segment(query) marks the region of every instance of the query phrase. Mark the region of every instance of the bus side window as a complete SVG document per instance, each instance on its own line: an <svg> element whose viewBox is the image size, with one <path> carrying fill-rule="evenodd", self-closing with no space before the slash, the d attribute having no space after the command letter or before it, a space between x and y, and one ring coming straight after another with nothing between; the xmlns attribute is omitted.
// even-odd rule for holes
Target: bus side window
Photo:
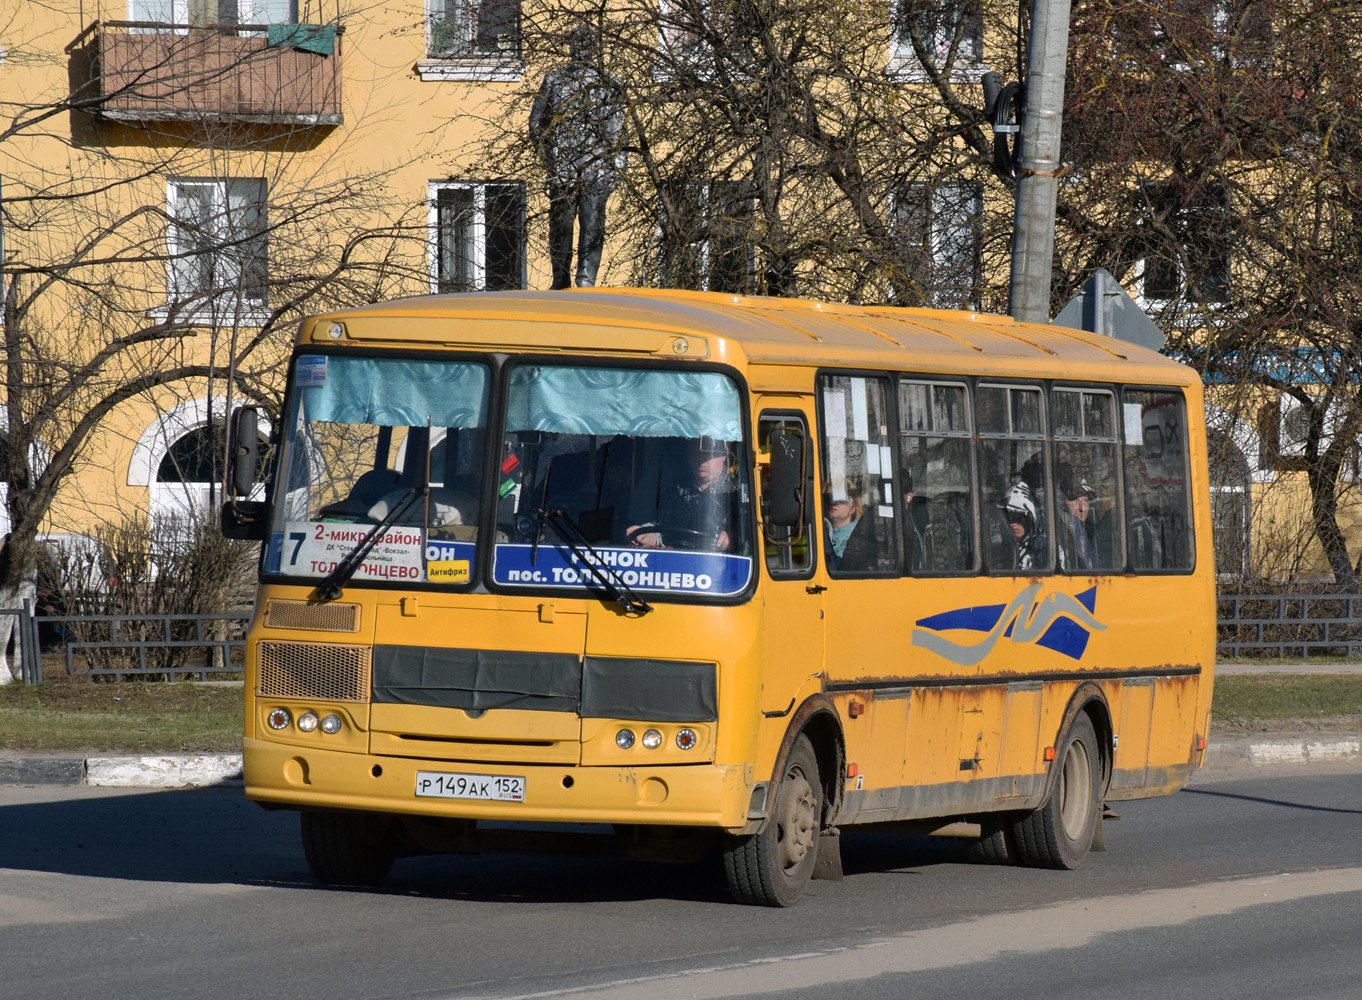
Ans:
<svg viewBox="0 0 1362 1000"><path fill-rule="evenodd" d="M768 572L773 577L806 577L811 574L813 566L812 519L814 508L812 492L812 446L803 417L792 413L766 412L759 417L757 431L757 445L759 453L769 455L772 433L777 428L791 429L803 438L804 478L804 523L794 528L765 523L765 504L763 504L763 541L764 557ZM770 485L770 464L760 464L762 497L766 498Z"/></svg>
<svg viewBox="0 0 1362 1000"><path fill-rule="evenodd" d="M890 443L886 378L829 374L819 378L822 419L823 479L821 486L824 552L829 569L839 575L880 575L899 572L901 539L896 508L902 503L894 482L895 461Z"/></svg>
<svg viewBox="0 0 1362 1000"><path fill-rule="evenodd" d="M909 571L915 573L967 572L975 569L974 496L971 468L972 447L967 388L964 384L904 380L899 383L899 445L902 473L903 532Z"/></svg>
<svg viewBox="0 0 1362 1000"><path fill-rule="evenodd" d="M1169 389L1144 390L1126 389L1122 394L1127 545L1131 567L1138 571L1188 570L1194 567L1194 542L1191 524L1186 412L1185 402L1180 391Z"/></svg>
<svg viewBox="0 0 1362 1000"><path fill-rule="evenodd" d="M1114 529L1120 522L1117 464L1118 437L1114 394L1108 389L1057 387L1051 393L1052 430L1055 442L1054 509L1060 569L1078 575L1122 570L1125 565L1120 532Z"/></svg>
<svg viewBox="0 0 1362 1000"><path fill-rule="evenodd" d="M1047 485L1049 478L1045 459L1046 435L1042 392L1039 387L1007 384L980 384L975 392L978 445L979 484L985 529L988 535L989 571L1030 575L1051 570L1050 545L1053 505Z"/></svg>

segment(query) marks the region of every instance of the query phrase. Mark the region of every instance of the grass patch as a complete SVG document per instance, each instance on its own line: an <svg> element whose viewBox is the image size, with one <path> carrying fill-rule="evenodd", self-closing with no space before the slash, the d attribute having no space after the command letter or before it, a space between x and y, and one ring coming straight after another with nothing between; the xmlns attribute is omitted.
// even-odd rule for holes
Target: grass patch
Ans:
<svg viewBox="0 0 1362 1000"><path fill-rule="evenodd" d="M241 745L243 689L240 685L142 682L95 683L87 678L58 677L36 686L17 684L0 687L0 751L23 752L126 753L237 752ZM1215 682L1213 717L1218 723L1255 726L1276 721L1315 721L1343 716L1362 716L1362 674L1268 675L1220 675Z"/></svg>
<svg viewBox="0 0 1362 1000"><path fill-rule="evenodd" d="M34 686L16 684L0 687L0 750L40 752L77 751L128 753L228 752L240 751L244 694L241 685L209 685L184 682L152 683L94 683L86 679L56 679Z"/></svg>
<svg viewBox="0 0 1362 1000"><path fill-rule="evenodd" d="M1216 677L1213 700L1213 718L1229 722L1259 722L1277 720L1308 720L1339 716L1362 715L1362 676L1354 674L1323 674L1305 675L1267 674L1263 675L1228 675Z"/></svg>

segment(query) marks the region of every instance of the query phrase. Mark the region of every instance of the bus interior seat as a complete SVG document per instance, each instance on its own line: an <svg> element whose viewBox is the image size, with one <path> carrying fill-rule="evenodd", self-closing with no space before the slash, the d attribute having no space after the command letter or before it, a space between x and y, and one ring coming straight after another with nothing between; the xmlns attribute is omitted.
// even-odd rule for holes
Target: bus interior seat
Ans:
<svg viewBox="0 0 1362 1000"><path fill-rule="evenodd" d="M395 470L385 468L369 470L360 475L345 498L323 507L318 513L319 518L365 518L374 504L397 487L399 482L399 475Z"/></svg>

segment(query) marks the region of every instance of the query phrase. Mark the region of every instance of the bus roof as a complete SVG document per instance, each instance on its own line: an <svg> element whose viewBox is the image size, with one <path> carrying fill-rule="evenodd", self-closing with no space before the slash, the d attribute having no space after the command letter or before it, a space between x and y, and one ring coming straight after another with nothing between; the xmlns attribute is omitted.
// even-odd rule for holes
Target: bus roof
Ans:
<svg viewBox="0 0 1362 1000"><path fill-rule="evenodd" d="M658 335L703 338L704 349L687 355L750 365L808 365L1028 374L1056 373L1111 378L1114 364L1126 370L1129 378L1183 383L1197 379L1190 369L1137 345L1065 327L1020 323L1006 316L962 311L839 304L809 300L661 289L600 288L592 289L446 294L399 299L317 317L301 331L302 343L326 343L329 323L354 321L353 334L347 323L347 340L408 346L436 343L468 347L600 351L673 355L669 346L661 348Z"/></svg>

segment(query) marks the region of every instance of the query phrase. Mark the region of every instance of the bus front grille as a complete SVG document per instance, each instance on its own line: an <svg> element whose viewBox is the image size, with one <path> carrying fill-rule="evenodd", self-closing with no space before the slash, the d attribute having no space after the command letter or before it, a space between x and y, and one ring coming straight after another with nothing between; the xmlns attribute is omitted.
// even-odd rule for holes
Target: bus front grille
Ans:
<svg viewBox="0 0 1362 1000"><path fill-rule="evenodd" d="M370 693L370 648L365 646L265 640L258 644L259 675L258 694L267 697L337 701L368 702Z"/></svg>
<svg viewBox="0 0 1362 1000"><path fill-rule="evenodd" d="M339 632L358 632L360 617L358 604L325 603L272 599L268 603L264 623L266 627Z"/></svg>

